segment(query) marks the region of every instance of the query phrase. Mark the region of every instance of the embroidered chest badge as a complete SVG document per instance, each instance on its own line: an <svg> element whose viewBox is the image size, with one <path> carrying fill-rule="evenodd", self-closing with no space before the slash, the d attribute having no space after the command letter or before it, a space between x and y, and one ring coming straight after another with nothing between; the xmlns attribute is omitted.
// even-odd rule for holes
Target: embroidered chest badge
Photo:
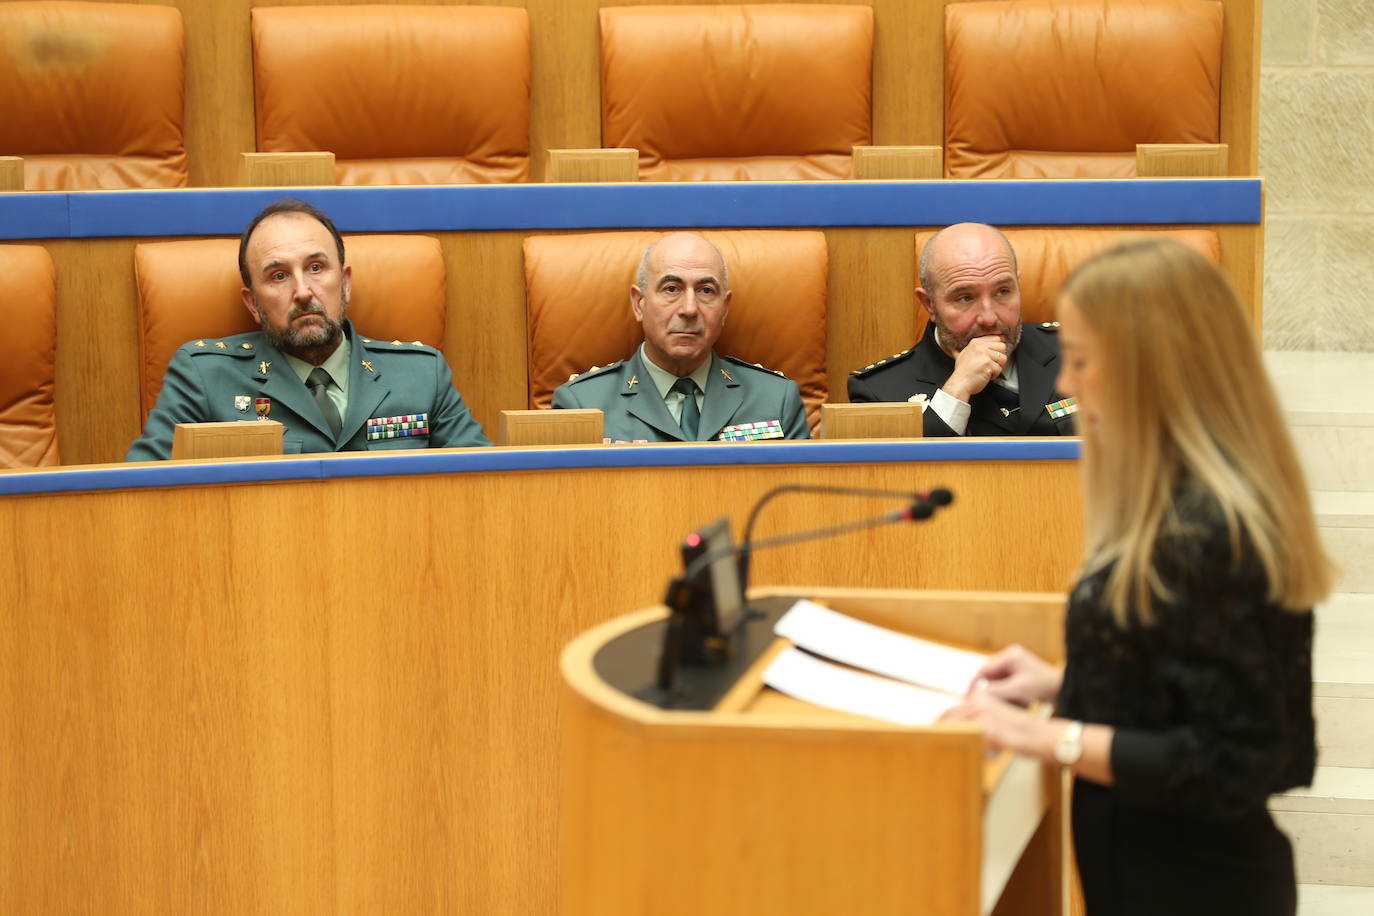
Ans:
<svg viewBox="0 0 1374 916"><path fill-rule="evenodd" d="M241 413L247 413L251 403L251 398L246 395L239 395L234 397L234 406L236 410Z"/></svg>
<svg viewBox="0 0 1374 916"><path fill-rule="evenodd" d="M265 419L269 417L271 410L271 400L267 398L259 398L255 399L255 412L259 418Z"/></svg>

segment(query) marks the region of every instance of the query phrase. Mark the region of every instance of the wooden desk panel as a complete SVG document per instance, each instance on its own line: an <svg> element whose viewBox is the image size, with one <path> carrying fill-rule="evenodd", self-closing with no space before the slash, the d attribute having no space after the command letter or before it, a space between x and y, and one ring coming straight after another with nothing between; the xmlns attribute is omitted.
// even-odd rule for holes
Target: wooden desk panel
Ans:
<svg viewBox="0 0 1374 916"><path fill-rule="evenodd" d="M863 464L584 469L346 478L0 497L0 768L0 910L10 912L167 913L394 912L553 913L556 896L557 655L569 638L621 609L656 603L675 563L674 543L684 532L721 513L740 519L756 496L780 481L905 488L948 485L957 501L932 524L875 530L757 555L757 583L909 588L1061 590L1077 560L1081 535L1076 464L1068 461L942 461ZM760 526L763 535L873 514L887 505L793 495L769 507Z"/></svg>

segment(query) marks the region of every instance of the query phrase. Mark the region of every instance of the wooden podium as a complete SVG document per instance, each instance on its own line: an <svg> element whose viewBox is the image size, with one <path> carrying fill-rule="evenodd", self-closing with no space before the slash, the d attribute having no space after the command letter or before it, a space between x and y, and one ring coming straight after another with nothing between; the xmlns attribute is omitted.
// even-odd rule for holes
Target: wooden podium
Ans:
<svg viewBox="0 0 1374 916"><path fill-rule="evenodd" d="M811 706L761 686L762 671L777 644L771 622L802 595L872 623L988 652L1015 641L1052 660L1062 659L1062 594L795 589L751 592L751 606L763 613L731 668L686 670L677 697L668 699L653 683L666 609L657 607L610 621L578 637L561 655L565 691L560 873L563 916L746 914L753 916L850 913L955 916L1066 913L1067 861L1061 773L1010 754L987 756L979 730L961 722L912 729Z"/></svg>

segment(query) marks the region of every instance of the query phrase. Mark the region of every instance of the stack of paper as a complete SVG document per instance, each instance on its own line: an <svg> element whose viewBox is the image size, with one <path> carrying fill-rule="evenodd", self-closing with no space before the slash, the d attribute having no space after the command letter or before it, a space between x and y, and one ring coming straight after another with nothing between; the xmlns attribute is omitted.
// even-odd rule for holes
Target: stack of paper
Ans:
<svg viewBox="0 0 1374 916"><path fill-rule="evenodd" d="M794 642L798 648L785 650L765 671L764 681L768 686L813 704L905 725L928 725L962 699L987 656L980 653L957 649L869 624L828 609L804 599L792 607L775 625L775 633ZM851 668L825 661L815 655L823 655ZM874 672L882 677L857 671L853 668Z"/></svg>

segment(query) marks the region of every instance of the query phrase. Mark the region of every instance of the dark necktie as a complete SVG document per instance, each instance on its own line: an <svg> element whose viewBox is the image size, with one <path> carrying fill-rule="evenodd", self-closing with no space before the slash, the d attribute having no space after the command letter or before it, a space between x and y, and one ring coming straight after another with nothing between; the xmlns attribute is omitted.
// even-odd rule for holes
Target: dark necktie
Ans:
<svg viewBox="0 0 1374 916"><path fill-rule="evenodd" d="M673 385L671 390L683 395L682 407L679 424L687 441L694 441L697 437L700 414L695 395L697 390L697 384L689 377L681 377Z"/></svg>
<svg viewBox="0 0 1374 916"><path fill-rule="evenodd" d="M337 407L327 392L327 386L332 380L329 372L322 367L315 367L308 375L306 383L325 418L335 438L337 438L342 428L342 421Z"/></svg>

